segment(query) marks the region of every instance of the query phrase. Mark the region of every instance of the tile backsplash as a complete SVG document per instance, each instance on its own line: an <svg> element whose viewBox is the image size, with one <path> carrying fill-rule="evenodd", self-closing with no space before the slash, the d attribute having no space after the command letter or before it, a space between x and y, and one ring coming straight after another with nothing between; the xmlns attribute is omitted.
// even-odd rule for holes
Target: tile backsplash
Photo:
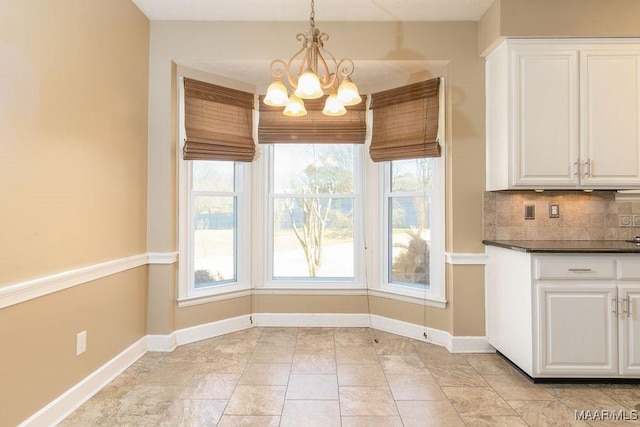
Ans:
<svg viewBox="0 0 640 427"><path fill-rule="evenodd" d="M546 191L539 193L532 191L506 191L502 192L484 192L483 215L484 238L491 240L620 240L631 239L640 234L640 202L615 201L615 191L594 191L589 193L580 191ZM535 220L525 220L525 205L535 205ZM559 204L559 218L549 218L549 204Z"/></svg>

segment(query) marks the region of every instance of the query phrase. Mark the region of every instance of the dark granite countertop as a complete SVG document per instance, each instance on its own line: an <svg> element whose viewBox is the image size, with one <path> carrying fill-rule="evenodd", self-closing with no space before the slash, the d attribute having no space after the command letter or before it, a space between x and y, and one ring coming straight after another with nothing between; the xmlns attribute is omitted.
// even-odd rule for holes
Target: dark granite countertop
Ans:
<svg viewBox="0 0 640 427"><path fill-rule="evenodd" d="M640 244L621 240L523 240L483 240L483 244L505 248L524 252L541 253L636 253L640 254Z"/></svg>

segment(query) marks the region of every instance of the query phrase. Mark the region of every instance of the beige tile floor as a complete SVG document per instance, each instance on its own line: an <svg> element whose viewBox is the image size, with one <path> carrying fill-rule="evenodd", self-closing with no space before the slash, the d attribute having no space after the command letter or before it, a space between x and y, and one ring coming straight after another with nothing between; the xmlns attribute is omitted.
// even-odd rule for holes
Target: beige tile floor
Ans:
<svg viewBox="0 0 640 427"><path fill-rule="evenodd" d="M445 348L367 328L254 328L182 346L170 353L149 352L62 422L60 426L319 426L323 427L338 426L547 426L574 425L616 426L640 423L636 421L600 420L586 422L575 418L575 410L604 411L619 411L630 418L640 402L640 386L626 384L534 385L495 354L450 354Z"/></svg>

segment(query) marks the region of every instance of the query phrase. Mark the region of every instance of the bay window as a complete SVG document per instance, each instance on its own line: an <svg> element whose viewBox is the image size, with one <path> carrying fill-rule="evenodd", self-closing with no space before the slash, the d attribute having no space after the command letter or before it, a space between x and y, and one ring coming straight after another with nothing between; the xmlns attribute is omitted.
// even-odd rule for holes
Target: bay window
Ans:
<svg viewBox="0 0 640 427"><path fill-rule="evenodd" d="M391 297L423 299L445 304L444 267L444 159L440 143L443 126L440 105L444 100L438 79L372 95L371 159L379 165L377 170L369 163L365 181L365 161L366 114L364 105L339 118L327 118L321 115L322 101L306 103L310 118L286 118L282 113L260 103L260 123L257 129L260 154L256 160L250 93L242 103L239 95L198 81L189 98L189 81L185 80L184 122L186 138L180 170L180 263L179 300L210 300L209 296L254 288L313 289L372 288ZM369 274L364 270L367 245L376 250L367 254ZM219 98L231 103L218 106ZM230 128L233 135L221 135Z"/></svg>

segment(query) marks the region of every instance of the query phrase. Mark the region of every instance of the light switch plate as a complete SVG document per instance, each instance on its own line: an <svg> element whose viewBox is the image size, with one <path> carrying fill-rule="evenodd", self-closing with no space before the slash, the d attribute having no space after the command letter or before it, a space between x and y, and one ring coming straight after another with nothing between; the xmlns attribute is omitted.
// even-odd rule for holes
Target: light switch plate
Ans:
<svg viewBox="0 0 640 427"><path fill-rule="evenodd" d="M524 208L524 219L527 220L534 220L535 218L535 204L525 204Z"/></svg>

